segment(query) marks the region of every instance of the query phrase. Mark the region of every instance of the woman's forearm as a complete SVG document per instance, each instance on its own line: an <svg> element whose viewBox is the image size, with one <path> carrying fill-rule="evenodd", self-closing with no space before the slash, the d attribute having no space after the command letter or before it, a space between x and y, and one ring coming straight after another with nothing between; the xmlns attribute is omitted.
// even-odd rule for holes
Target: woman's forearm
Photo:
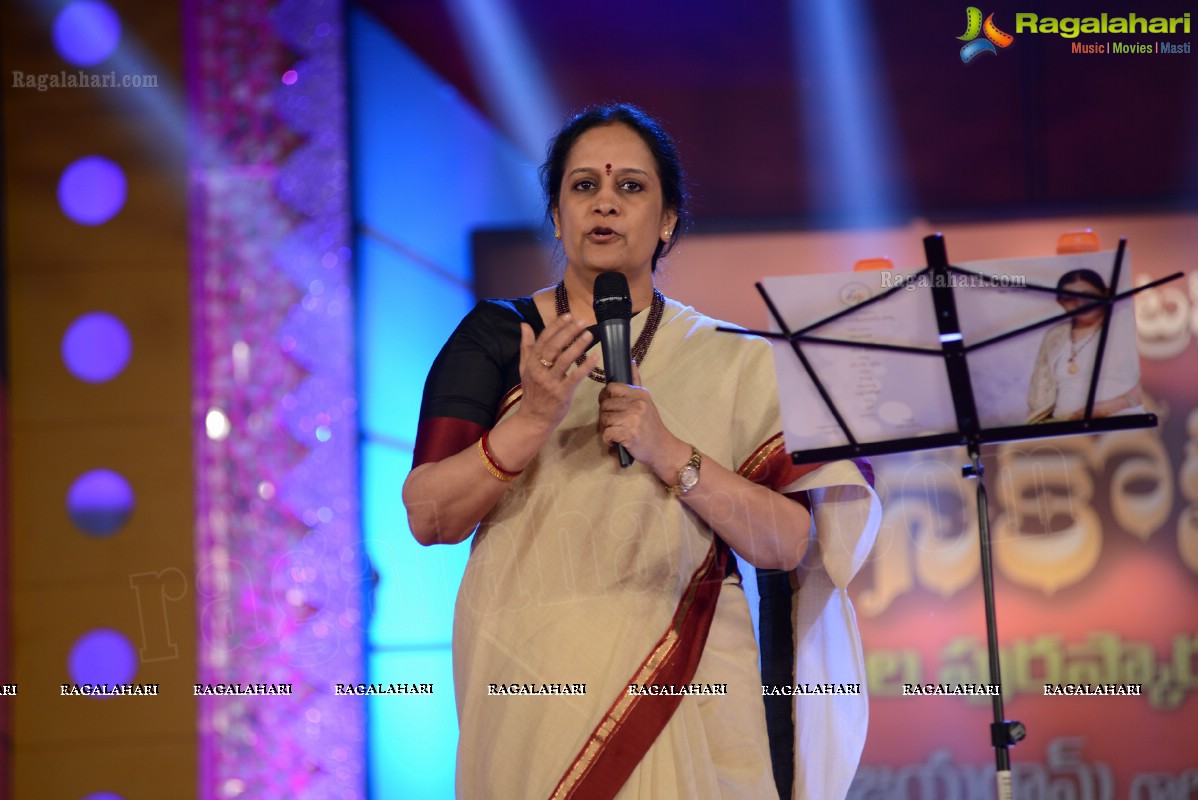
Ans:
<svg viewBox="0 0 1198 800"><path fill-rule="evenodd" d="M811 518L807 509L798 502L765 486L756 484L710 459L703 459L700 483L679 498L709 524L728 545L753 566L760 568L789 570L797 567L805 554L809 543Z"/></svg>
<svg viewBox="0 0 1198 800"><path fill-rule="evenodd" d="M766 487L754 483L710 459L702 459L699 483L679 498L697 514L734 550L753 565L762 568L792 569L798 566L809 544L810 513L799 503ZM609 383L600 394L600 427L605 443L622 443L636 459L650 468L666 486L675 485L680 471L691 459L692 447L672 433L663 422L648 390L641 386ZM639 370L634 363L634 380L639 381Z"/></svg>
<svg viewBox="0 0 1198 800"><path fill-rule="evenodd" d="M1103 417L1118 414L1142 404L1142 391L1139 383L1131 389L1118 396L1096 403L1093 413L1093 417Z"/></svg>
<svg viewBox="0 0 1198 800"><path fill-rule="evenodd" d="M597 363L598 353L587 356L581 365L574 366L593 338L583 323L567 314L551 320L539 336L534 335L528 323L521 323L520 370L521 401L517 410L498 423L487 435L486 455L475 443L453 456L415 468L405 481L402 494L413 536L422 544L453 544L465 540L505 493L511 483L502 476L521 472L539 451L567 413L577 387Z"/></svg>
<svg viewBox="0 0 1198 800"><path fill-rule="evenodd" d="M468 538L478 524L495 506L512 483L498 478L489 470L477 444L473 443L460 452L437 462L423 464L413 470L405 481L402 494L412 533L422 545L455 544ZM489 432L487 449L497 467L503 472L518 473L524 469L547 439L552 430L527 419L517 412Z"/></svg>
<svg viewBox="0 0 1198 800"><path fill-rule="evenodd" d="M788 570L797 567L806 552L809 542L811 518L809 512L802 504L768 487L756 484L709 458L702 458L699 484L677 498L697 514L736 552L755 567ZM663 483L663 487L677 484L678 473L691 457L691 446L671 435L653 459L645 461Z"/></svg>

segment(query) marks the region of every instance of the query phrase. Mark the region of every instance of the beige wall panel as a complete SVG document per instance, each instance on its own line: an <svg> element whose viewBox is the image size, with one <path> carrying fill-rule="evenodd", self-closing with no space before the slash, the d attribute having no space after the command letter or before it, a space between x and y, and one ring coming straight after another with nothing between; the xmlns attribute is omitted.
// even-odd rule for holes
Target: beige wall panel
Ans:
<svg viewBox="0 0 1198 800"><path fill-rule="evenodd" d="M13 555L23 568L13 579L17 588L32 588L46 584L67 585L76 581L92 582L108 576L174 567L189 575L193 572L193 506L190 495L179 490L191 481L191 464L179 455L190 451L190 428L185 419L174 423L117 423L78 429L45 426L41 429L19 428L13 432L13 454L24 468L12 477L13 493L22 499L13 509L14 528L22 533L14 542ZM67 514L66 496L72 482L83 472L100 468L114 470L127 480L134 493L134 509L124 527L107 537L93 537L78 529Z"/></svg>
<svg viewBox="0 0 1198 800"><path fill-rule="evenodd" d="M68 747L31 747L20 750L15 759L15 800L79 800L91 793L101 791L114 792L126 800L179 800L193 794L193 790L183 787L194 786L196 778L194 766L184 767L189 757L193 759L194 743L179 737L158 736L120 745L84 750Z"/></svg>
<svg viewBox="0 0 1198 800"><path fill-rule="evenodd" d="M159 598L145 597L140 605L127 576L114 576L108 581L14 592L13 603L17 618L13 633L20 645L14 659L14 681L18 684L20 704L15 715L15 732L19 752L21 744L72 743L79 748L116 744L128 739L146 740L169 735L194 735L196 699L194 695L194 622L189 608L194 597L189 587L181 602L165 603L166 625L175 648L173 656L163 644L163 604ZM144 649L157 659L139 659L132 683L159 683L159 696L112 697L107 699L61 696L61 684L72 682L68 666L70 647L79 636L95 628L111 628L124 634L138 651ZM143 623L148 636L142 637Z"/></svg>
<svg viewBox="0 0 1198 800"><path fill-rule="evenodd" d="M181 88L182 40L179 4L112 2L123 27L118 55L86 72L155 75L158 88L57 89L43 92L11 87L11 73L78 74L53 51L49 29L59 6L3 0L0 63L3 67L5 242L10 407L10 526L11 668L20 693L9 701L15 798L76 800L96 791L114 791L126 799L193 797L196 790L195 599L190 384L191 373L185 103ZM61 696L70 645L83 633L102 626L125 632L139 654L138 683L159 683L160 696L106 699ZM62 336L75 317L95 310L119 316L132 336L132 358L118 378L97 385L70 375L61 358ZM117 534L98 540L76 531L65 510L66 491L76 476L94 467L115 469L130 481L137 500L133 517ZM57 186L64 167L85 155L101 155L120 165L127 183L125 204L110 221L94 227L67 218L58 205Z"/></svg>

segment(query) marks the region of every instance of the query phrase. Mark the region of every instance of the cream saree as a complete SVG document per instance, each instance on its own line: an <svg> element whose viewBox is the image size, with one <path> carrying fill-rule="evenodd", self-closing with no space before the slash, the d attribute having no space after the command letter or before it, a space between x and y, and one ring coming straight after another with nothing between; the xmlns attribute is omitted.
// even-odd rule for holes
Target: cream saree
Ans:
<svg viewBox="0 0 1198 800"><path fill-rule="evenodd" d="M730 554L710 529L640 463L623 471L596 431L599 383L584 379L564 423L477 530L455 609L453 662L460 730L456 793L462 798L776 798L765 725L760 676L749 608L736 576L725 574ZM712 460L787 492L865 482L853 466L791 474L777 468L781 429L770 346L764 341L716 331L716 322L669 300L665 314L639 372L668 428ZM689 694L664 696L639 693L642 686L687 686ZM519 386L501 405L500 419L519 404ZM633 319L633 338L644 324L644 312ZM856 521L858 539L869 527Z"/></svg>

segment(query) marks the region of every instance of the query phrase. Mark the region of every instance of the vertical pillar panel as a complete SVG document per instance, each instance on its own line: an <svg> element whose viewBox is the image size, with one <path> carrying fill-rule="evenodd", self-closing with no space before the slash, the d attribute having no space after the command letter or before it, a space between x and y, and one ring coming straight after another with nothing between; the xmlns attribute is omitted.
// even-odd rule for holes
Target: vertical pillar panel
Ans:
<svg viewBox="0 0 1198 800"><path fill-rule="evenodd" d="M176 4L110 3L121 18L121 45L108 61L84 71L63 61L52 45L51 24L62 3L34 4L6 0L0 34L3 109L5 337L9 361L9 537L10 567L1 580L12 605L11 651L6 653L19 694L1 699L12 712L12 781L0 794L24 798L78 798L108 790L126 798L189 797L195 793L195 611L189 336L184 118L179 85L181 22ZM136 683L159 683L159 696L97 698L63 697L58 687L72 681L68 666L72 646L79 636L98 627L119 630L136 650ZM120 317L132 340L132 359L111 381L90 384L71 375L61 360L62 335L78 315L98 310ZM65 490L83 470L116 468L131 482L138 504L125 529L104 540L75 533L67 515ZM86 155L101 155L119 166L125 181L125 202L110 220L91 226L71 220L59 206L58 187L64 168ZM12 84L14 71L42 75L153 74L159 88L21 88Z"/></svg>
<svg viewBox="0 0 1198 800"><path fill-rule="evenodd" d="M388 683L399 679L435 683L434 698L375 697L370 704L370 771L372 792L378 797L447 797L453 794L457 726L453 698L450 642L454 599L470 546L423 548L410 535L398 491L410 466L424 378L436 354L474 302L471 236L478 227L536 225L543 215L535 165L369 14L357 9L350 14L355 220L358 248L361 417L366 435L361 457L363 534L379 578L370 630L370 681Z"/></svg>
<svg viewBox="0 0 1198 800"><path fill-rule="evenodd" d="M386 684L418 680L431 684L431 694L381 695L371 698L369 710L371 731L370 770L372 793L375 798L439 798L452 796L458 728L452 680L452 658L450 650L446 647L434 650L372 653L370 660L371 681Z"/></svg>
<svg viewBox="0 0 1198 800"><path fill-rule="evenodd" d="M206 437L201 413L193 420L199 468L196 554L205 595L199 618L199 677L201 683L291 682L295 693L268 704L230 696L199 697L200 799L221 800L229 796L352 800L365 797L365 698L334 695L334 684L358 684L365 678L363 599L370 582L358 525L357 421L344 78L345 63L342 3L199 0L187 4L189 99L198 141L190 155L196 409L222 408L234 423L227 439L214 442Z"/></svg>

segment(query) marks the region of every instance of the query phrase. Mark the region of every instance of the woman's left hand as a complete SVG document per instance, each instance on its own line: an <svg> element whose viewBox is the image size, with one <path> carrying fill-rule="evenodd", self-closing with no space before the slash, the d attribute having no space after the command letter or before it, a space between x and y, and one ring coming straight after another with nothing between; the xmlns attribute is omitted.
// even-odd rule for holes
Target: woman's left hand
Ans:
<svg viewBox="0 0 1198 800"><path fill-rule="evenodd" d="M677 471L687 462L691 454L690 446L672 434L662 420L649 391L640 385L639 367L633 362L633 385L609 382L600 393L599 428L604 442L611 446L622 444L633 458L649 467L662 479L672 483Z"/></svg>
<svg viewBox="0 0 1198 800"><path fill-rule="evenodd" d="M757 484L728 469L713 458L703 460L703 477L699 485L678 499L715 531L740 555L758 568L792 570L798 565L807 549L811 519L805 506L766 486ZM633 385L609 382L600 393L599 427L603 440L610 445L621 443L639 463L649 467L666 487L678 484L680 471L692 457L691 445L676 437L663 422L649 391L640 385L639 368L633 363ZM663 491L660 496L664 501L669 496Z"/></svg>

